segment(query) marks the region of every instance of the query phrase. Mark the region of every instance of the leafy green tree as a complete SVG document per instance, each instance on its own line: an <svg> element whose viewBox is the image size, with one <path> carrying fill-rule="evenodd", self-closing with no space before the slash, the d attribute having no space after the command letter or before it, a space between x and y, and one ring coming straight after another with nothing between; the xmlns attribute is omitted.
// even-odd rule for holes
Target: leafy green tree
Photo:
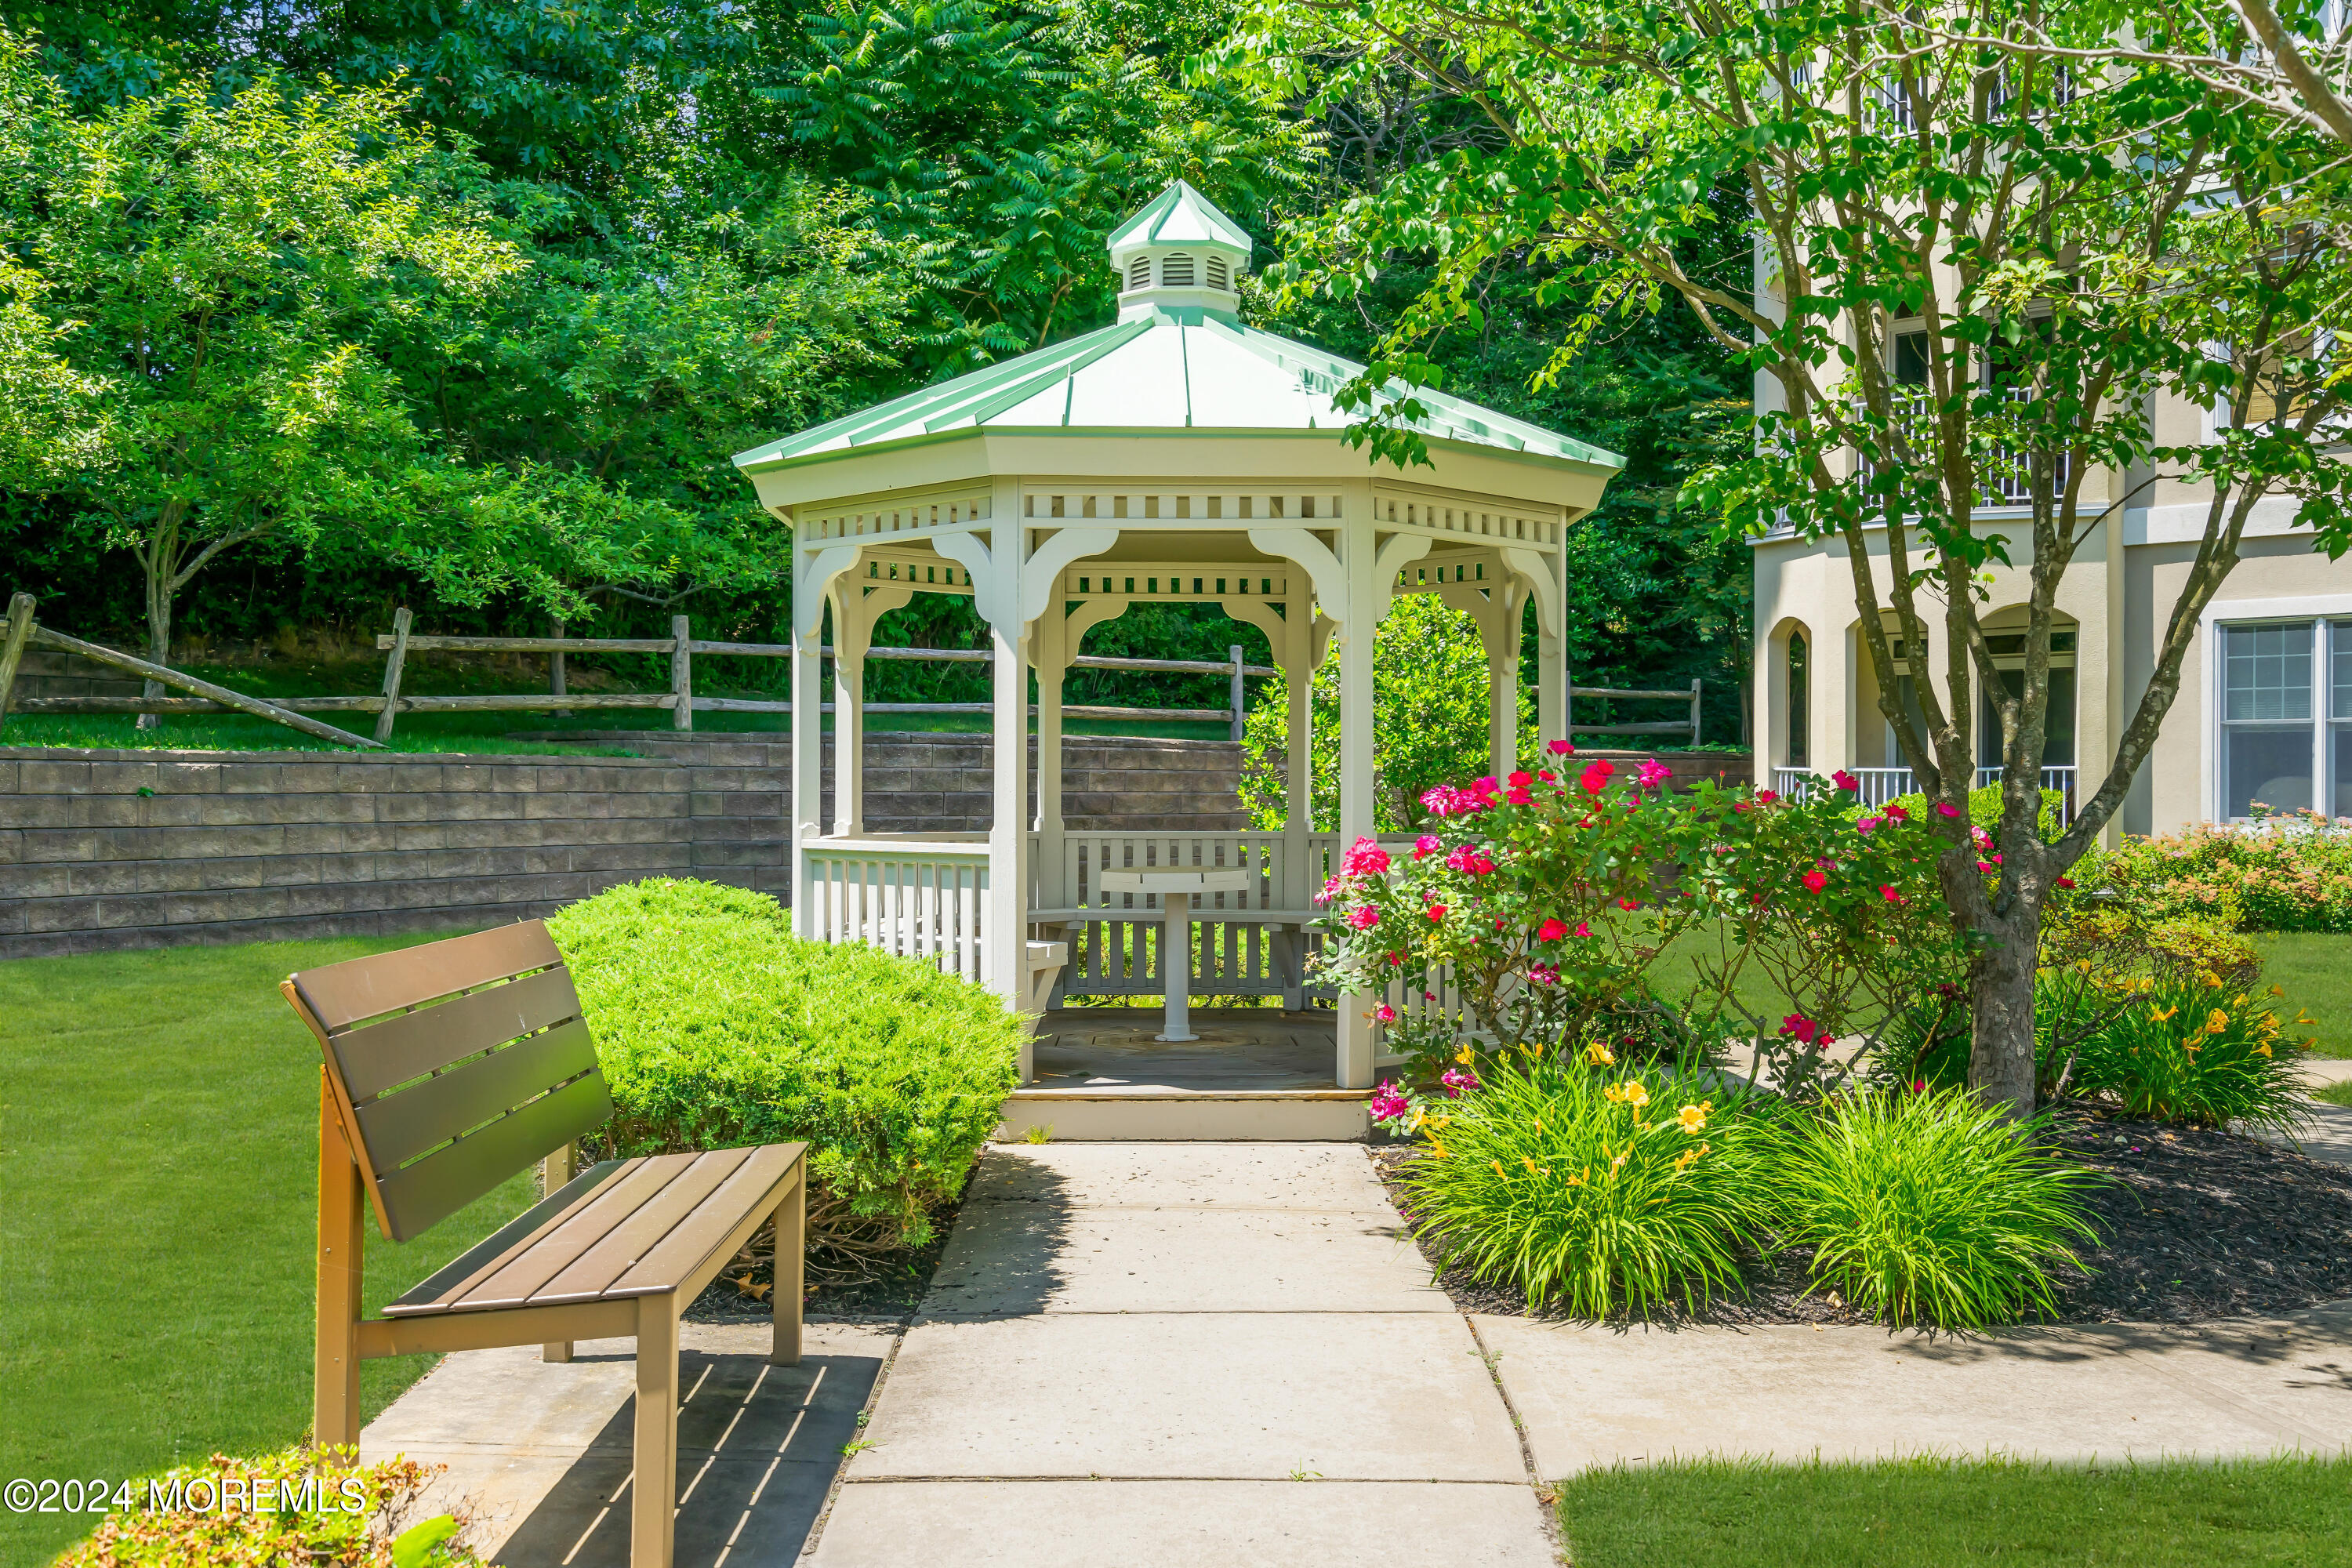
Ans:
<svg viewBox="0 0 2352 1568"><path fill-rule="evenodd" d="M1160 10L1014 0L935 0L911 8L866 3L814 11L769 0L750 6L761 38L751 68L708 95L708 114L765 164L799 162L870 195L874 233L919 267L921 286L914 302L923 372L964 369L1104 323L1117 289L1101 243L1115 223L1181 174L1240 215L1260 212L1300 181L1307 152L1299 128L1224 84L1184 81L1181 61L1224 26L1223 7L1186 5Z"/></svg>
<svg viewBox="0 0 2352 1568"><path fill-rule="evenodd" d="M2022 1113L2033 1107L2033 960L2043 899L2121 805L2179 689L2180 664L2262 496L2289 494L2328 549L2347 545L2346 466L2329 458L2347 391L2328 322L2352 276L2343 241L2348 177L2332 142L2264 116L2160 65L2095 74L1950 40L1951 30L2000 36L2027 20L2068 47L2112 42L2105 12L1991 0L1857 16L1839 4L1625 5L1615 0L1374 1L1347 9L1267 0L1249 47L1264 82L1285 90L1320 70L1337 90L1371 72L1401 70L1486 120L1493 139L1407 170L1326 217L1308 274L1343 299L1361 290L1393 246L1429 250L1438 265L1357 391L1433 374L1420 343L1477 311L1470 286L1497 256L1518 251L1559 267L1591 290L1589 310L1559 344L1570 360L1612 320L1676 301L1770 394L1752 451L1696 477L1689 493L1738 531L1786 528L1842 543L1887 720L1942 818L1944 893L1973 951L1971 1087ZM2086 485L2095 471L2160 471L2212 487L2206 525L2158 642L2153 675L2074 826L2053 845L2037 835L2054 595L2065 567L2119 505ZM1965 832L1979 689L2000 715L2005 771L2000 864L1985 876ZM2029 585L2023 693L2002 690L1978 612L1984 573L2013 554ZM1682 249L1726 181L1743 192L1759 288L1693 273ZM2143 409L2158 394L2225 409L2211 443L2159 446ZM1892 645L1923 649L1933 635L1948 653L1946 676L1916 682L1924 723L1901 705ZM1977 512L1996 485L2026 500L2022 526L1988 523ZM1368 422L1377 446L1410 461L1416 439L1393 417Z"/></svg>
<svg viewBox="0 0 2352 1568"><path fill-rule="evenodd" d="M1434 784L1463 784L1489 772L1489 681L1487 660L1474 620L1432 594L1400 595L1375 633L1373 753L1376 822L1381 831L1412 830L1429 817L1419 797ZM1244 729L1243 800L1255 827L1275 830L1286 826L1286 680L1276 676L1255 699ZM1309 700L1314 829L1336 832L1339 807L1339 652L1335 646L1314 674ZM1519 732L1532 751L1534 710L1533 692L1523 684L1517 693Z"/></svg>
<svg viewBox="0 0 2352 1568"><path fill-rule="evenodd" d="M754 211L647 209L674 231L586 250L530 235L528 211L512 218L531 268L487 302L453 299L417 318L393 357L442 463L419 487L389 550L449 604L521 603L570 621L595 615L594 597L668 605L693 595L772 588L783 570L784 526L761 510L730 458L777 432L824 420L877 395L898 372L908 277L872 249L856 200L790 179ZM572 226L563 210L542 215L559 236Z"/></svg>
<svg viewBox="0 0 2352 1568"><path fill-rule="evenodd" d="M269 78L220 103L181 87L78 118L14 43L0 58L10 97L37 117L28 159L9 172L0 247L24 261L53 324L83 323L56 342L77 373L95 383L108 459L47 480L95 520L109 545L131 551L142 573L150 657L169 661L174 597L226 550L262 542L297 548L323 531L370 528L417 439L407 408L374 345L384 326L436 294L481 295L521 263L450 190L450 155L401 121L399 94L385 89L293 91Z"/></svg>

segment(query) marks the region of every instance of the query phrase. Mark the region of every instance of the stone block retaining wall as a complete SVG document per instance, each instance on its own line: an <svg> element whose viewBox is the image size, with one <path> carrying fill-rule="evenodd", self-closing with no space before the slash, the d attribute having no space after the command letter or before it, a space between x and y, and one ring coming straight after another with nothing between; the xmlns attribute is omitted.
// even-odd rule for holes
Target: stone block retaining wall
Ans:
<svg viewBox="0 0 2352 1568"><path fill-rule="evenodd" d="M784 824L790 752L784 737L613 731L593 738L660 755L639 757L101 751L0 747L0 958L128 948L476 927L539 916L612 885L650 875L692 876L789 895L789 853ZM1068 799L1075 826L1237 828L1237 748L1230 744L1087 737L1070 742ZM883 830L950 831L987 826L987 736L891 734L868 737L868 825Z"/></svg>

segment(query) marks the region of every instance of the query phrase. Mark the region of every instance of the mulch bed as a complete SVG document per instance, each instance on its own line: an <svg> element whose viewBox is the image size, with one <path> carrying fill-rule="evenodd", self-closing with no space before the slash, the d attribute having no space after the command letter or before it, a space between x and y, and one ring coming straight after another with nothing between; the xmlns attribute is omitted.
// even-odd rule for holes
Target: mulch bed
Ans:
<svg viewBox="0 0 2352 1568"><path fill-rule="evenodd" d="M813 1278L803 1305L803 1321L878 1321L907 1322L927 1293L972 1177L968 1173L964 1188L933 1214L934 1234L926 1246L871 1262L868 1278ZM741 1272L730 1268L706 1289L683 1315L688 1322L725 1323L771 1320L772 1309L766 1301L740 1289L729 1275ZM755 1285L767 1284L772 1271L765 1264L749 1272ZM823 1260L818 1260L811 1274L820 1273Z"/></svg>
<svg viewBox="0 0 2352 1568"><path fill-rule="evenodd" d="M2059 1322L2126 1321L2187 1323L2286 1311L2352 1298L2352 1170L2236 1133L2114 1118L2071 1106L2056 1111L2048 1142L2088 1169L2113 1178L2088 1200L2102 1244L2081 1252L2087 1272L2062 1271ZM1692 1321L1722 1324L1867 1322L1831 1296L1806 1291L1806 1254L1792 1250L1748 1261L1749 1295L1717 1301ZM1529 1316L1525 1298L1515 1289L1479 1283L1454 1268L1437 1279L1460 1310ZM1393 1145L1370 1152L1392 1200L1410 1220L1409 1202L1393 1178L1411 1149Z"/></svg>

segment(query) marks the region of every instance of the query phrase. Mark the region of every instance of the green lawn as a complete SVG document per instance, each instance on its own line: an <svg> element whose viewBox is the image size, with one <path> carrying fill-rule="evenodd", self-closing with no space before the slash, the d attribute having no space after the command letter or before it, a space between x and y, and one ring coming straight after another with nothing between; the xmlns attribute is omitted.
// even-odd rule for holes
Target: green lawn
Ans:
<svg viewBox="0 0 2352 1568"><path fill-rule="evenodd" d="M2352 1059L2352 933L2261 933L2252 938L2264 955L2264 982L2281 985L2288 1018L2299 1008L2316 1022L2300 1032L2316 1037L2315 1056Z"/></svg>
<svg viewBox="0 0 2352 1568"><path fill-rule="evenodd" d="M1926 1459L1886 1463L1784 1465L1713 1459L1594 1470L1561 1484L1558 1511L1573 1568L1648 1568L1696 1563L1722 1568L1930 1568L1984 1563L2032 1568L2325 1568L2352 1563L2352 1458L2093 1467Z"/></svg>
<svg viewBox="0 0 2352 1568"><path fill-rule="evenodd" d="M302 1438L309 1426L316 1178L317 1047L275 989L287 972L427 940L407 936L0 962L0 1477L131 1477L218 1451L261 1451ZM521 1209L530 1192L526 1175L412 1243L395 1247L370 1226L366 1296L371 1309L399 1293ZM0 1564L40 1563L86 1531L88 1519L0 1513ZM427 1368L427 1357L364 1363L362 1393L371 1415Z"/></svg>

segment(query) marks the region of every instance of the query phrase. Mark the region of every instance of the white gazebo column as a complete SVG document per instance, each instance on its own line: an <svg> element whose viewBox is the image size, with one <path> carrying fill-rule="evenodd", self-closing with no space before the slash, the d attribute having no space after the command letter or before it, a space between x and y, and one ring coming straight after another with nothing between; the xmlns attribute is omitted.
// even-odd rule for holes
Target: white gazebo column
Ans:
<svg viewBox="0 0 2352 1568"><path fill-rule="evenodd" d="M808 843L822 835L823 751L823 637L830 584L855 564L859 552L856 546L835 545L805 552L795 549L791 668L792 786L789 805L793 861L792 929L800 936L814 938L823 934L821 902L810 872Z"/></svg>
<svg viewBox="0 0 2352 1568"><path fill-rule="evenodd" d="M1058 596L1048 604L1034 624L1031 653L1037 678L1035 865L1032 869L1042 904L1050 908L1067 908L1076 895L1066 884L1063 784L1062 687L1069 658L1067 614Z"/></svg>
<svg viewBox="0 0 2352 1568"><path fill-rule="evenodd" d="M1549 552L1521 549L1505 549L1500 552L1506 567L1520 580L1535 607L1538 626L1538 668L1537 724L1538 736L1546 740L1569 738L1570 673L1566 666L1563 608L1565 600L1564 556L1557 551ZM1517 647L1524 614L1514 598L1507 636Z"/></svg>
<svg viewBox="0 0 2352 1568"><path fill-rule="evenodd" d="M830 597L833 613L835 793L834 834L853 837L862 831L864 663L871 628L860 584L849 574L837 579Z"/></svg>
<svg viewBox="0 0 2352 1568"><path fill-rule="evenodd" d="M1286 909L1303 910L1320 882L1308 860L1313 826L1312 683L1315 676L1313 612L1310 595L1299 591L1288 601L1282 646L1275 650L1284 673L1286 692L1286 752L1285 882L1276 892Z"/></svg>
<svg viewBox="0 0 2352 1568"><path fill-rule="evenodd" d="M1374 650L1377 627L1389 596L1390 584L1381 577L1370 505L1352 510L1340 532L1341 565L1345 575L1346 603L1339 608L1340 721L1339 745L1339 841L1342 847L1376 832L1374 743ZM1371 994L1349 992L1338 998L1336 1082L1343 1089L1372 1087L1375 1052Z"/></svg>

